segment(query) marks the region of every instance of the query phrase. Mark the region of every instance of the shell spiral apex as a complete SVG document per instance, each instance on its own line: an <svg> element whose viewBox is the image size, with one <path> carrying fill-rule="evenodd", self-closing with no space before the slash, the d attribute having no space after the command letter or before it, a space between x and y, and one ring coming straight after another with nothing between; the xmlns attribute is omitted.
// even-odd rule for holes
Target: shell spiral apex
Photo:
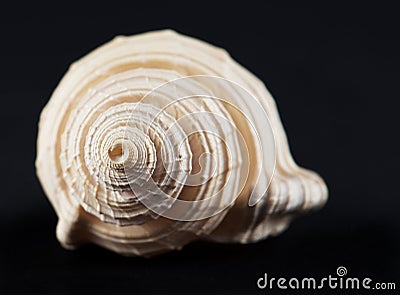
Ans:
<svg viewBox="0 0 400 295"><path fill-rule="evenodd" d="M63 247L72 248L91 242L125 255L149 256L180 248L191 241L201 239L222 242L254 242L282 232L294 216L322 207L327 199L327 187L318 174L297 166L291 157L286 137L273 99L262 82L232 59L224 50L169 30L164 30L127 37L118 37L95 50L73 64L65 75L42 112L39 125L36 166L39 179L58 216L57 236Z"/></svg>

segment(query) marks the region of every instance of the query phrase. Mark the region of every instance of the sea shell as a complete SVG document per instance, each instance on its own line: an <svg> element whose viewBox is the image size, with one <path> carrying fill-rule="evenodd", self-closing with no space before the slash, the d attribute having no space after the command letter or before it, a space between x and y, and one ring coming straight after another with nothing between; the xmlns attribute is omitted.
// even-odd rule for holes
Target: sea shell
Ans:
<svg viewBox="0 0 400 295"><path fill-rule="evenodd" d="M167 30L126 37L119 37L100 47L72 65L54 92L40 117L36 164L38 177L59 218L57 236L63 247L72 248L91 242L125 255L149 256L180 248L191 241L201 239L222 242L254 242L282 232L294 216L320 207L327 201L327 188L322 179L315 173L297 166L290 155L287 140L273 99L261 81L237 63L223 50L204 42Z"/></svg>

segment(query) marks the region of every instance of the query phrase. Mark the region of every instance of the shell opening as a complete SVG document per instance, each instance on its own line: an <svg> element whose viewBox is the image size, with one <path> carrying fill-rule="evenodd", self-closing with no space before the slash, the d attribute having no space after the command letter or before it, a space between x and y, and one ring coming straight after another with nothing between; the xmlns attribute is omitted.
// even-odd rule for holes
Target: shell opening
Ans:
<svg viewBox="0 0 400 295"><path fill-rule="evenodd" d="M117 142L110 147L108 151L108 155L111 161L115 163L120 163L125 162L128 156L128 152L125 149L123 142Z"/></svg>

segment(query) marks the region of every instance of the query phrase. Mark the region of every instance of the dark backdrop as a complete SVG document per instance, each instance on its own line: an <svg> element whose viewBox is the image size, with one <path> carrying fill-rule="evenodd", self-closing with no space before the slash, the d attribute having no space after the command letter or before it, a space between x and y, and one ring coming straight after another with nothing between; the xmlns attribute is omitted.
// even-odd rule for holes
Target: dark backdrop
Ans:
<svg viewBox="0 0 400 295"><path fill-rule="evenodd" d="M144 5L133 2L128 6L109 1L106 6L93 8L58 4L48 7L35 3L30 6L18 3L11 7L2 7L0 21L1 164L0 265L0 293L65 294L96 291L100 294L123 292L127 294L154 293L199 293L284 294L281 290L257 290L256 281L264 273L278 277L321 277L336 273L337 266L346 266L349 276L370 277L375 281L400 283L399 224L398 153L398 118L396 105L399 98L400 36L395 7L353 6L294 6L254 5L246 1L237 6L187 2L179 6L167 2ZM233 57L263 80L275 98L286 130L294 157L299 164L319 172L329 185L330 198L323 210L297 219L283 235L253 245L221 245L202 242L192 243L180 251L149 259L122 257L95 246L88 246L76 251L65 251L58 243L55 236L57 218L35 175L34 163L36 150L35 144L39 114L70 63L119 34L129 35L162 28L171 28L227 49Z"/></svg>

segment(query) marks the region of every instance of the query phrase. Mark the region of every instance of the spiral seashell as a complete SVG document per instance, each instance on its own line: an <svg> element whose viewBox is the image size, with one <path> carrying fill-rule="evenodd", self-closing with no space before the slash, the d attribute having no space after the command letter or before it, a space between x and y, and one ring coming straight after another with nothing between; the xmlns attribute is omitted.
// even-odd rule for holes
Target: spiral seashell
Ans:
<svg viewBox="0 0 400 295"><path fill-rule="evenodd" d="M38 177L59 218L57 236L63 247L72 248L91 242L122 254L149 256L180 248L193 240L200 239L222 242L254 242L282 232L294 216L320 207L327 201L327 189L322 179L314 172L298 167L291 157L286 138L274 101L262 82L234 61L225 51L198 40L165 30L128 37L119 37L100 47L72 65L54 92L40 118L36 164Z"/></svg>

